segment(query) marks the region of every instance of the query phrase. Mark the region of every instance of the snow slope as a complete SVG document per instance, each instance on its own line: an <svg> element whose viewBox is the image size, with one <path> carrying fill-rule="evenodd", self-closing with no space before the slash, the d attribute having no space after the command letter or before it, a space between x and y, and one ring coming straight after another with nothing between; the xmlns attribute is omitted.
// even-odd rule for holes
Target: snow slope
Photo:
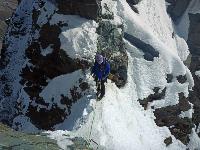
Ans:
<svg viewBox="0 0 200 150"><path fill-rule="evenodd" d="M100 102L96 102L94 98L90 100L90 106L93 106L94 111L86 113L87 121L78 128L70 132L68 131L62 131L48 132L50 137L58 140L58 142L62 148L66 148L66 144L60 141L60 139L68 141L66 137L59 135L67 134L71 136L81 136L88 140L92 139L99 144L98 148L114 150L119 150L123 149L130 150L135 150L139 149L144 150L155 150L166 149L175 150L188 148L184 145L171 134L168 128L164 127L159 127L155 124L154 119L153 110L149 108L145 112L137 100L142 99L153 93L153 88L156 87L163 89L167 87L166 95L164 99L152 103L151 106L158 108L174 105L179 102L179 98L178 93L183 92L186 97L188 96L188 89L192 88L194 84L193 79L189 70L183 63L182 61L186 60L189 53L186 41L175 34L175 38L172 37L173 29L173 25L166 11L165 0L144 0L136 6L139 10L139 14L135 14L125 0L111 1L103 0L102 3L108 3L112 8L115 17L114 22L118 22L123 20L126 32L153 46L159 53L159 58L154 58L153 62L143 59L143 52L138 49L128 41L124 39L129 56L128 80L126 86L119 90L114 84L109 81L106 86L106 95ZM179 83L175 77L171 83L167 83L166 76L168 74L172 74L173 76L184 75L186 74L187 78L187 82L183 84ZM191 136L191 142L188 147L192 149L199 148L199 139L194 131ZM173 143L167 147L163 144L163 140L172 135ZM181 114L184 116L192 116L192 110ZM91 145L95 148L98 145L91 141ZM88 111L86 109L83 114ZM88 77L91 81L94 82Z"/></svg>

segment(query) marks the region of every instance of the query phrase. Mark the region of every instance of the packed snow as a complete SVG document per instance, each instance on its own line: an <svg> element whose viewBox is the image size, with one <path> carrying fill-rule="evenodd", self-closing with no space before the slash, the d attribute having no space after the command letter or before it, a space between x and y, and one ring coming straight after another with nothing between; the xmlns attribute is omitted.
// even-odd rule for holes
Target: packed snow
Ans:
<svg viewBox="0 0 200 150"><path fill-rule="evenodd" d="M95 21L89 21L86 19L82 18L78 16L65 16L63 17L65 21L68 20L67 23L69 28L68 29L70 30L64 29L64 30L60 36L61 42L61 49L65 50L68 55L72 58L76 58L85 59L94 58L95 54L97 50L97 36L96 32L97 24ZM52 18L58 18L60 17L56 15Z"/></svg>

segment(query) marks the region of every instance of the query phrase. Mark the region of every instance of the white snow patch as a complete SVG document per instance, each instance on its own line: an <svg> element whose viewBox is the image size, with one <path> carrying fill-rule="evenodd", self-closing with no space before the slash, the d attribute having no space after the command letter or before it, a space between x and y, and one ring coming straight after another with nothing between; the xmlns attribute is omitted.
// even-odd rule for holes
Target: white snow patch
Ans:
<svg viewBox="0 0 200 150"><path fill-rule="evenodd" d="M185 61L190 53L189 50L189 48L185 40L184 39L179 37L180 36L175 35L176 45L177 43L177 49L178 55L182 61Z"/></svg>
<svg viewBox="0 0 200 150"><path fill-rule="evenodd" d="M69 133L68 131L59 130L52 132L53 131L49 131L43 132L49 135L47 136L52 139L57 140L57 143L62 149L67 150L68 150L67 147L68 146L73 144L73 142L69 139L73 137L71 135L69 138L69 135L68 137Z"/></svg>
<svg viewBox="0 0 200 150"><path fill-rule="evenodd" d="M192 131L192 132L190 136L190 141L188 145L188 148L191 150L198 150L200 147L200 139L198 135L197 134L193 128Z"/></svg>
<svg viewBox="0 0 200 150"><path fill-rule="evenodd" d="M43 90L40 94L40 96L44 98L47 102L47 103L51 103L52 98L53 98L55 103L57 103L62 109L62 106L59 101L61 97L60 97L61 95L68 96L69 96L67 92L67 91L71 91L69 90L78 84L79 77L80 79L83 71L79 70L74 72L73 73L59 76L50 81L46 87Z"/></svg>
<svg viewBox="0 0 200 150"><path fill-rule="evenodd" d="M173 23L172 25L171 19L167 13L166 9L166 2L162 0L143 0L137 5L139 13L139 18L142 18L143 23L141 23L145 25L145 28L153 33L155 37L164 43L170 49L175 50L176 48L176 44L173 38L172 39L172 34L174 30L173 27Z"/></svg>
<svg viewBox="0 0 200 150"><path fill-rule="evenodd" d="M193 119L192 118L192 114L194 113L193 109L189 109L188 111L183 111L185 112L181 111L181 114L178 116L181 118L185 118L185 117Z"/></svg>
<svg viewBox="0 0 200 150"><path fill-rule="evenodd" d="M51 2L50 1L46 1L43 7L42 6L42 11L40 7L39 9L41 12L38 18L37 23L40 27L41 26L47 23L50 18L51 18L54 13L55 13L56 9L55 5Z"/></svg>
<svg viewBox="0 0 200 150"><path fill-rule="evenodd" d="M97 36L98 36L96 32L97 24L95 21L92 21L76 16L64 15L63 16L66 22L67 20L68 27L62 29L62 33L60 34L61 48L62 49L72 58L77 58L84 59L82 58L89 59L94 58L95 55L97 50ZM60 18L62 15L54 15L53 19L56 18Z"/></svg>
<svg viewBox="0 0 200 150"><path fill-rule="evenodd" d="M46 49L42 49L41 53L44 57L45 56L52 53L53 52L53 48L51 46L53 45L48 46Z"/></svg>
<svg viewBox="0 0 200 150"><path fill-rule="evenodd" d="M200 71L196 71L195 74L196 76L200 77Z"/></svg>

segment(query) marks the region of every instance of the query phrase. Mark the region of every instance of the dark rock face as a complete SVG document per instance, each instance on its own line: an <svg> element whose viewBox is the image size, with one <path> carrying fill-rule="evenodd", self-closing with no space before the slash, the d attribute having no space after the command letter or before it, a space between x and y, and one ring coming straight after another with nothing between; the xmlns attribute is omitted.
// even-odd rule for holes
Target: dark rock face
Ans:
<svg viewBox="0 0 200 150"><path fill-rule="evenodd" d="M190 23L188 39L187 44L188 42L189 49L191 53L192 57L191 58L191 62L189 68L193 76L194 82L195 84L192 91L190 91L189 97L189 101L194 105L193 108L194 109L193 118L192 118L195 125L198 127L200 123L200 100L199 96L200 90L200 77L198 77L195 73L195 72L200 70L200 44L199 46L200 40L200 14L189 14Z"/></svg>
<svg viewBox="0 0 200 150"><path fill-rule="evenodd" d="M167 138L164 140L164 143L167 145L165 146L170 146L168 145L172 144L172 137L171 136Z"/></svg>
<svg viewBox="0 0 200 150"><path fill-rule="evenodd" d="M195 55L199 56L200 54L200 14L189 14L190 24L189 31L188 40L187 42L190 49L190 51L193 56Z"/></svg>
<svg viewBox="0 0 200 150"><path fill-rule="evenodd" d="M118 87L120 87L124 86L127 80L127 74L128 62L128 58L127 53L124 46L123 37L123 26L121 25L114 25L110 22L112 21L106 20L108 21L101 21L99 22L99 26L97 29L97 33L100 35L98 39L98 52L103 54L108 60L111 66L111 73L116 77L112 78L112 79ZM121 29L121 33L119 32Z"/></svg>
<svg viewBox="0 0 200 150"><path fill-rule="evenodd" d="M184 83L188 80L187 79L186 75L182 76L184 75L180 75L176 77L179 83L183 84Z"/></svg>
<svg viewBox="0 0 200 150"><path fill-rule="evenodd" d="M113 13L106 3L102 4L101 9L105 9L106 11L105 13L101 13L99 17L99 25L96 32L99 36L97 40L98 40L97 47L97 53L100 53L106 57L111 66L111 68L112 78L110 78L118 87L122 87L126 84L127 78L128 58L127 53L125 49L123 38L124 31L123 28L123 24L113 24L112 20L114 19L114 15Z"/></svg>
<svg viewBox="0 0 200 150"><path fill-rule="evenodd" d="M53 128L52 127L58 123L62 122L67 115L67 112L66 114L65 110L60 109L57 105L53 105L51 108L51 110L45 109L47 108L42 108L38 111L37 112L37 107L35 107L31 105L28 110L27 115L28 116L30 117L33 124L35 124L36 127L43 129L53 130Z"/></svg>
<svg viewBox="0 0 200 150"><path fill-rule="evenodd" d="M186 145L189 141L189 134L191 133L192 129L194 126L192 120L188 118L180 118L179 116L181 113L181 111L186 111L190 109L191 109L191 107L189 103L187 97L186 99L183 93L179 93L179 104L173 106L169 106L162 108L156 109L154 113L156 118L155 121L158 126L167 126L173 135L183 143Z"/></svg>
<svg viewBox="0 0 200 150"><path fill-rule="evenodd" d="M23 68L20 76L22 77L20 83L26 87L24 89L30 97L32 104L33 102L38 105L42 105L47 107L50 105L47 103L45 103L44 99L39 96L44 87L48 85L48 79L52 79L63 74L71 73L77 70L81 69L85 69L89 66L87 62L79 60L74 60L67 56L65 52L60 48L60 40L58 37L61 31L60 27L55 25L51 26L49 24L45 24L40 31L40 37L37 42L33 42L26 50L26 55L29 59L29 63L33 64L33 66L27 66ZM72 99L67 97L61 96L61 104L65 105L67 110L61 109L54 103L50 110L43 108L38 111L36 106L30 105L28 109L27 115L31 118L33 123L39 128L46 129L51 129L52 126L62 121L65 117L69 115L72 104L82 97L82 93L77 92L77 88L73 88L71 92L70 91ZM48 54L45 56L41 55L41 51L49 46L50 45L53 50L52 53ZM84 81L79 82L82 90ZM84 88L88 90L89 86L86 86Z"/></svg>
<svg viewBox="0 0 200 150"><path fill-rule="evenodd" d="M155 108L154 114L156 118L155 121L157 125L161 127L166 126L168 127L171 132L171 134L175 136L175 138L179 139L183 144L187 145L189 141L189 136L194 126L192 119L188 118L182 118L179 116L181 113L182 112L187 111L191 109L191 105L189 103L188 98L185 97L183 93L179 93L179 103L176 105L164 107L156 109ZM161 91L163 92L159 92L160 88L155 87L154 90L155 93L150 95L146 98L142 100L139 100L140 104L146 109L149 102L154 102L152 101L163 99L165 96L166 88ZM168 147L169 144L171 144L171 138L168 138L164 141Z"/></svg>
<svg viewBox="0 0 200 150"><path fill-rule="evenodd" d="M1 0L0 3L0 49L1 51L3 40L3 38L8 24L6 24L10 21L7 21L7 19L10 20L7 18L11 17L11 16L17 5L17 0L7 0L5 1Z"/></svg>
<svg viewBox="0 0 200 150"><path fill-rule="evenodd" d="M100 5L98 4L98 0L75 0L77 1L69 0L56 0L58 8L58 13L65 14L80 15L80 16L88 19L92 19L96 20L99 15L99 9Z"/></svg>
<svg viewBox="0 0 200 150"><path fill-rule="evenodd" d="M187 8L191 0L166 0L167 2L171 4L171 5L168 6L167 11L170 15L172 19L176 22L183 14Z"/></svg>
<svg viewBox="0 0 200 150"><path fill-rule="evenodd" d="M186 111L190 109L191 107L189 103L187 98L185 98L183 93L180 93L179 96L179 104L173 106L169 106L162 108L156 109L154 113L156 118L155 121L157 125L161 127L163 126L167 126L173 135L178 139L184 144L188 144L189 140L189 134L191 133L192 129L194 126L192 120L188 118L180 118L179 116L181 113L181 111Z"/></svg>
<svg viewBox="0 0 200 150"><path fill-rule="evenodd" d="M193 56L192 59L190 67L190 69L193 75L193 80L194 78L195 85L192 92L191 90L189 96L189 100L193 105L194 103L194 107L193 120L196 125L199 125L200 121L200 115L199 117L200 109L200 100L199 96L200 90L200 78L194 74L198 70L200 70L200 60L199 56Z"/></svg>
<svg viewBox="0 0 200 150"><path fill-rule="evenodd" d="M173 79L173 75L171 74L167 74L167 79L166 77L167 83L171 83Z"/></svg>
<svg viewBox="0 0 200 150"><path fill-rule="evenodd" d="M140 104L143 106L146 111L149 102L153 102L155 100L160 100L164 98L165 96L166 88L163 89L162 92L159 92L160 88L158 87L156 87L153 89L154 93L155 94L151 94L146 98L142 100L139 99Z"/></svg>
<svg viewBox="0 0 200 150"><path fill-rule="evenodd" d="M57 12L51 12L49 19L47 17L47 23L38 25L37 23L38 19L45 7L46 1L40 0L37 4L34 5L34 9L30 12L32 19L31 31L27 31L27 26L24 25L28 18L18 15L17 13L13 15L12 22L13 27L11 28L3 45L1 61L1 70L7 70L5 75L3 72L1 75L1 92L6 99L12 99L9 105L14 107L15 106L17 114L10 112L9 107L5 106L5 108L1 110L0 120L10 125L12 124L12 120L16 115L21 115L25 106L20 102L23 100L29 103L26 113L22 115L28 116L36 127L43 129L53 129L53 126L61 122L70 115L72 105L82 98L84 95L88 94L88 90L90 87L85 80L84 70L89 68L90 64L84 60L70 58L65 51L61 49L61 42L59 36L61 33L63 27L68 27L68 24L61 21L56 24L50 24L51 17ZM67 95L68 96L60 95L60 99L53 99L47 100L40 97L40 94L50 81L58 76L72 73L78 70L82 70L82 74L78 77L76 86L72 86L69 91L66 91ZM100 8L96 1L79 1L71 1L72 7L69 1L57 1L56 5L59 7L58 12L64 14L69 14L80 15L90 19L97 19L97 13ZM22 56L23 54L24 59L28 59L28 63L24 66L19 66L20 70L20 74L13 75L13 72L8 67L13 61L14 57L10 57L17 53L18 49L14 50L9 48L9 44L13 44L6 41L9 40L9 36L16 38L26 36L27 32L32 35L25 49L20 50ZM20 82L16 85L23 87L24 92L28 95L28 99L23 97L18 98L21 90L17 92L18 94L13 93L13 89L16 88L14 84L12 78L16 78L20 77ZM44 55L43 53L46 48L50 48L51 52ZM63 107L64 108L59 107L57 104L58 100ZM39 36L34 36L36 32ZM77 6L77 9L73 8ZM10 79L11 76L15 76Z"/></svg>

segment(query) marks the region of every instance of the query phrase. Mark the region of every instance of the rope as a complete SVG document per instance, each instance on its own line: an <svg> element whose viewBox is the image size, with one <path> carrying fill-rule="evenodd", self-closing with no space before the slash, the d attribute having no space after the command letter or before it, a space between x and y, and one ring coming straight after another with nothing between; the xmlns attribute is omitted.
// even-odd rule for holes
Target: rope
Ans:
<svg viewBox="0 0 200 150"><path fill-rule="evenodd" d="M88 139L89 139L89 144L87 145L88 147L88 149L91 144L91 142L95 143L98 147L97 148L98 150L99 144L92 139L91 138L92 131L95 117L95 112L97 105L97 103L95 103L94 112L91 125L90 127Z"/></svg>
<svg viewBox="0 0 200 150"><path fill-rule="evenodd" d="M92 122L89 135L89 139L91 136L92 130L95 117L95 111L94 112ZM95 102L95 106L94 110L97 110L96 109L97 104Z"/></svg>

